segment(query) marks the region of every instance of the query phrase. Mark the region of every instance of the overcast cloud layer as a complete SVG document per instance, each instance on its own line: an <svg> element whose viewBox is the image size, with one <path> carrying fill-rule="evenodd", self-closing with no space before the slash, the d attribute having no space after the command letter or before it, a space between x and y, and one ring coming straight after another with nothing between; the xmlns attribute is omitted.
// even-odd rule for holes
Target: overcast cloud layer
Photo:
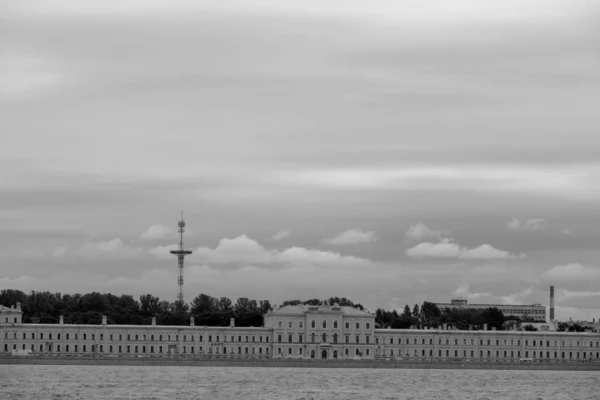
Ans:
<svg viewBox="0 0 600 400"><path fill-rule="evenodd" d="M176 295L176 260L167 253L177 243L176 222L183 209L189 226L185 244L194 251L185 270L185 295L188 300L202 292L215 296L266 298L276 302L294 298L344 296L375 309L462 297L478 303L548 303L548 285L556 285L558 319L600 318L600 249L600 143L597 111L600 95L600 8L588 1L386 0L254 1L10 0L0 3L0 288L69 292L104 291L137 295L150 292L172 302Z"/></svg>

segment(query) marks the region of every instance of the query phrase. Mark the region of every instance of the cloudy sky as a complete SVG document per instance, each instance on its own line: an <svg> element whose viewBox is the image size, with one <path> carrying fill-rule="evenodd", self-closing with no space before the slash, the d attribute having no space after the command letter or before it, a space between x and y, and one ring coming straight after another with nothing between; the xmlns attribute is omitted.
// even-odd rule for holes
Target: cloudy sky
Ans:
<svg viewBox="0 0 600 400"><path fill-rule="evenodd" d="M185 266L185 294L187 301L201 292L216 296L280 300L346 296L369 307L397 308L425 301L446 301L459 296L478 303L548 303L548 286L556 286L558 319L600 318L600 116L600 8L596 2L579 0L388 0L222 0L218 1L184 0L9 0L0 2L0 288L73 292L152 293L172 302L177 297L176 259L167 252L176 244L176 223L182 209L187 222L186 246L195 251Z"/></svg>

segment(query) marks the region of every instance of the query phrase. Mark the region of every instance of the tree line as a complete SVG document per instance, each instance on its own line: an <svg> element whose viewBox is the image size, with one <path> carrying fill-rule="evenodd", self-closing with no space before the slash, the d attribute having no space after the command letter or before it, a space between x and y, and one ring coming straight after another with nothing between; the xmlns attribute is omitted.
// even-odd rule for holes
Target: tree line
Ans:
<svg viewBox="0 0 600 400"><path fill-rule="evenodd" d="M460 330L467 330L471 329L478 330L482 330L485 323L489 329L494 328L501 331L504 327L505 316L500 309L493 307L479 310L475 309L447 308L440 309L435 303L425 301L420 307L417 303L412 309L406 304L403 311L400 315L396 310L388 311L381 309L377 309L375 314L376 318L376 326L380 328L407 329L412 326L434 328L446 324Z"/></svg>
<svg viewBox="0 0 600 400"><path fill-rule="evenodd" d="M65 323L74 324L100 324L104 314L109 324L148 325L155 316L157 325L189 325L190 317L194 317L195 324L201 326L229 326L231 317L235 319L235 326L259 327L264 325L264 314L273 309L269 300L253 300L246 298L239 298L234 302L225 296L219 298L204 294L197 295L190 303L168 302L150 294L140 295L139 300L130 295L115 295L108 293L67 294L33 291L28 294L19 290L5 289L0 291L0 305L10 306L20 302L22 307L24 323L58 323L62 314ZM421 306L415 304L412 308L406 305L400 314L395 310L390 311L378 308L375 314L377 328L407 329L414 326L434 328L446 324L461 330L481 330L486 323L489 328L504 329L505 315L497 308L489 308L480 310L452 308L440 308L434 303L425 301ZM286 300L280 306L304 304L305 305L332 305L349 306L364 310L363 306L344 297L331 297L327 299ZM583 331L584 327L574 324L559 323L558 331ZM525 325L523 329L530 330L536 329ZM509 318L520 322L518 318Z"/></svg>
<svg viewBox="0 0 600 400"><path fill-rule="evenodd" d="M234 302L225 296L219 298L204 294L197 295L190 303L168 302L150 294L140 295L139 300L130 295L115 295L107 293L68 294L32 291L28 294L19 290L5 289L0 292L0 305L11 306L21 302L24 323L58 323L61 315L64 319L64 323L73 324L101 324L103 315L107 317L107 323L114 324L147 325L151 323L152 317L156 318L157 325L189 325L190 317L194 317L195 326L229 326L231 317L235 319L235 326L251 327L259 327L264 325L264 315L273 308L269 300L253 300L246 298L239 298ZM313 299L304 301L298 300L284 301L280 306L302 304L315 305L336 304L364 309L362 305L345 298L333 297L325 300Z"/></svg>

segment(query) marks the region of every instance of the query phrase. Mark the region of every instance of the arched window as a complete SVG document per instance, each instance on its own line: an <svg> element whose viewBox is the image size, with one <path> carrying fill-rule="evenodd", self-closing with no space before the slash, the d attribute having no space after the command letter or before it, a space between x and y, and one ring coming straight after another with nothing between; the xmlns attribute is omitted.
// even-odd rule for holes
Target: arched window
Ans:
<svg viewBox="0 0 600 400"><path fill-rule="evenodd" d="M312 343L316 342L315 341L315 335L314 331L311 335Z"/></svg>
<svg viewBox="0 0 600 400"><path fill-rule="evenodd" d="M327 324L325 320L323 320L322 325L323 329L326 329L327 325Z"/></svg>
<svg viewBox="0 0 600 400"><path fill-rule="evenodd" d="M338 334L336 333L334 333L333 338L334 343L337 344L338 342Z"/></svg>
<svg viewBox="0 0 600 400"><path fill-rule="evenodd" d="M311 322L311 328L315 328L315 322L313 319Z"/></svg>
<svg viewBox="0 0 600 400"><path fill-rule="evenodd" d="M325 343L327 342L327 335L328 334L324 333L322 335L322 342Z"/></svg>

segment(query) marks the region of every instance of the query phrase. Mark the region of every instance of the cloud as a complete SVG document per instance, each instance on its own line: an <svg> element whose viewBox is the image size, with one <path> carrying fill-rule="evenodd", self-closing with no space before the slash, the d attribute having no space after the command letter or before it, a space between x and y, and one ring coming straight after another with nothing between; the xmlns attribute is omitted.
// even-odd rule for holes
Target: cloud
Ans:
<svg viewBox="0 0 600 400"><path fill-rule="evenodd" d="M470 285L467 283L463 283L458 286L458 288L452 293L456 296L465 297L463 298L472 299L476 299L478 298L490 296L490 293L486 292L478 293L472 293L470 290Z"/></svg>
<svg viewBox="0 0 600 400"><path fill-rule="evenodd" d="M170 244L172 245L158 246L154 247L147 250L147 253L152 256L156 258L165 259L173 258L174 256L169 252L172 250L178 249L180 245L176 244Z"/></svg>
<svg viewBox="0 0 600 400"><path fill-rule="evenodd" d="M423 223L420 222L414 225L411 225L405 235L407 237L412 239L421 240L428 238L432 238L441 239L445 235L449 234L451 232L440 231L436 230L432 230Z"/></svg>
<svg viewBox="0 0 600 400"><path fill-rule="evenodd" d="M173 237L176 232L172 229L163 225L157 224L149 227L140 235L140 239L145 240L155 240L169 238Z"/></svg>
<svg viewBox="0 0 600 400"><path fill-rule="evenodd" d="M514 231L525 230L533 231L545 228L547 225L546 219L542 218L533 218L522 220L522 221L518 219L513 217L508 223L508 228Z"/></svg>
<svg viewBox="0 0 600 400"><path fill-rule="evenodd" d="M336 252L293 246L283 250L270 250L244 234L238 237L221 239L215 248L199 247L193 253L192 260L206 264L233 264L244 267L251 265L255 267L273 267L308 266L333 268L338 267L342 268L347 267L372 266L380 265L376 262L368 259L345 255Z"/></svg>
<svg viewBox="0 0 600 400"><path fill-rule="evenodd" d="M207 263L226 264L230 263L239 264L271 264L273 261L273 254L264 248L261 244L245 235L241 235L234 238L222 238L214 249L206 247L199 247L193 251L193 259L200 262Z"/></svg>
<svg viewBox="0 0 600 400"><path fill-rule="evenodd" d="M597 198L600 194L595 182L600 176L600 163L586 165L580 164L556 167L550 166L537 167L529 165L501 165L475 164L467 166L456 165L400 166L393 168L312 169L290 173L280 173L278 178L289 184L317 187L333 190L408 190L435 191L440 190L515 193L553 194L575 198Z"/></svg>
<svg viewBox="0 0 600 400"><path fill-rule="evenodd" d="M570 229L566 228L561 231L561 232L566 235L573 235L573 231Z"/></svg>
<svg viewBox="0 0 600 400"><path fill-rule="evenodd" d="M411 248L406 250L405 254L411 257L420 258L424 257L439 258L479 259L505 259L524 258L524 255L515 255L503 250L499 250L488 244L483 244L475 248L462 247L456 243L451 242L450 239L443 239L440 243L423 242Z"/></svg>
<svg viewBox="0 0 600 400"><path fill-rule="evenodd" d="M571 263L573 264L561 265L557 265L546 271L542 275L542 277L548 280L578 282L588 282L592 281L600 282L600 268L596 268L588 267L578 263Z"/></svg>
<svg viewBox="0 0 600 400"><path fill-rule="evenodd" d="M363 231L355 229L351 229L339 233L336 237L322 239L322 243L334 245L342 245L355 244L375 242L378 239L374 232L370 231Z"/></svg>
<svg viewBox="0 0 600 400"><path fill-rule="evenodd" d="M271 239L275 241L279 241L284 239L290 236L291 234L292 233L288 230L282 230L278 232L271 236Z"/></svg>
<svg viewBox="0 0 600 400"><path fill-rule="evenodd" d="M527 297L533 293L533 286L530 286L519 292L504 296L501 297L503 304L523 304L523 298Z"/></svg>
<svg viewBox="0 0 600 400"><path fill-rule="evenodd" d="M101 258L118 259L123 259L140 258L144 253L143 249L134 247L127 245L119 238L115 238L107 241L90 241L86 242L78 248L73 251L74 255L87 259L97 259ZM63 254L68 254L68 252L64 252Z"/></svg>

